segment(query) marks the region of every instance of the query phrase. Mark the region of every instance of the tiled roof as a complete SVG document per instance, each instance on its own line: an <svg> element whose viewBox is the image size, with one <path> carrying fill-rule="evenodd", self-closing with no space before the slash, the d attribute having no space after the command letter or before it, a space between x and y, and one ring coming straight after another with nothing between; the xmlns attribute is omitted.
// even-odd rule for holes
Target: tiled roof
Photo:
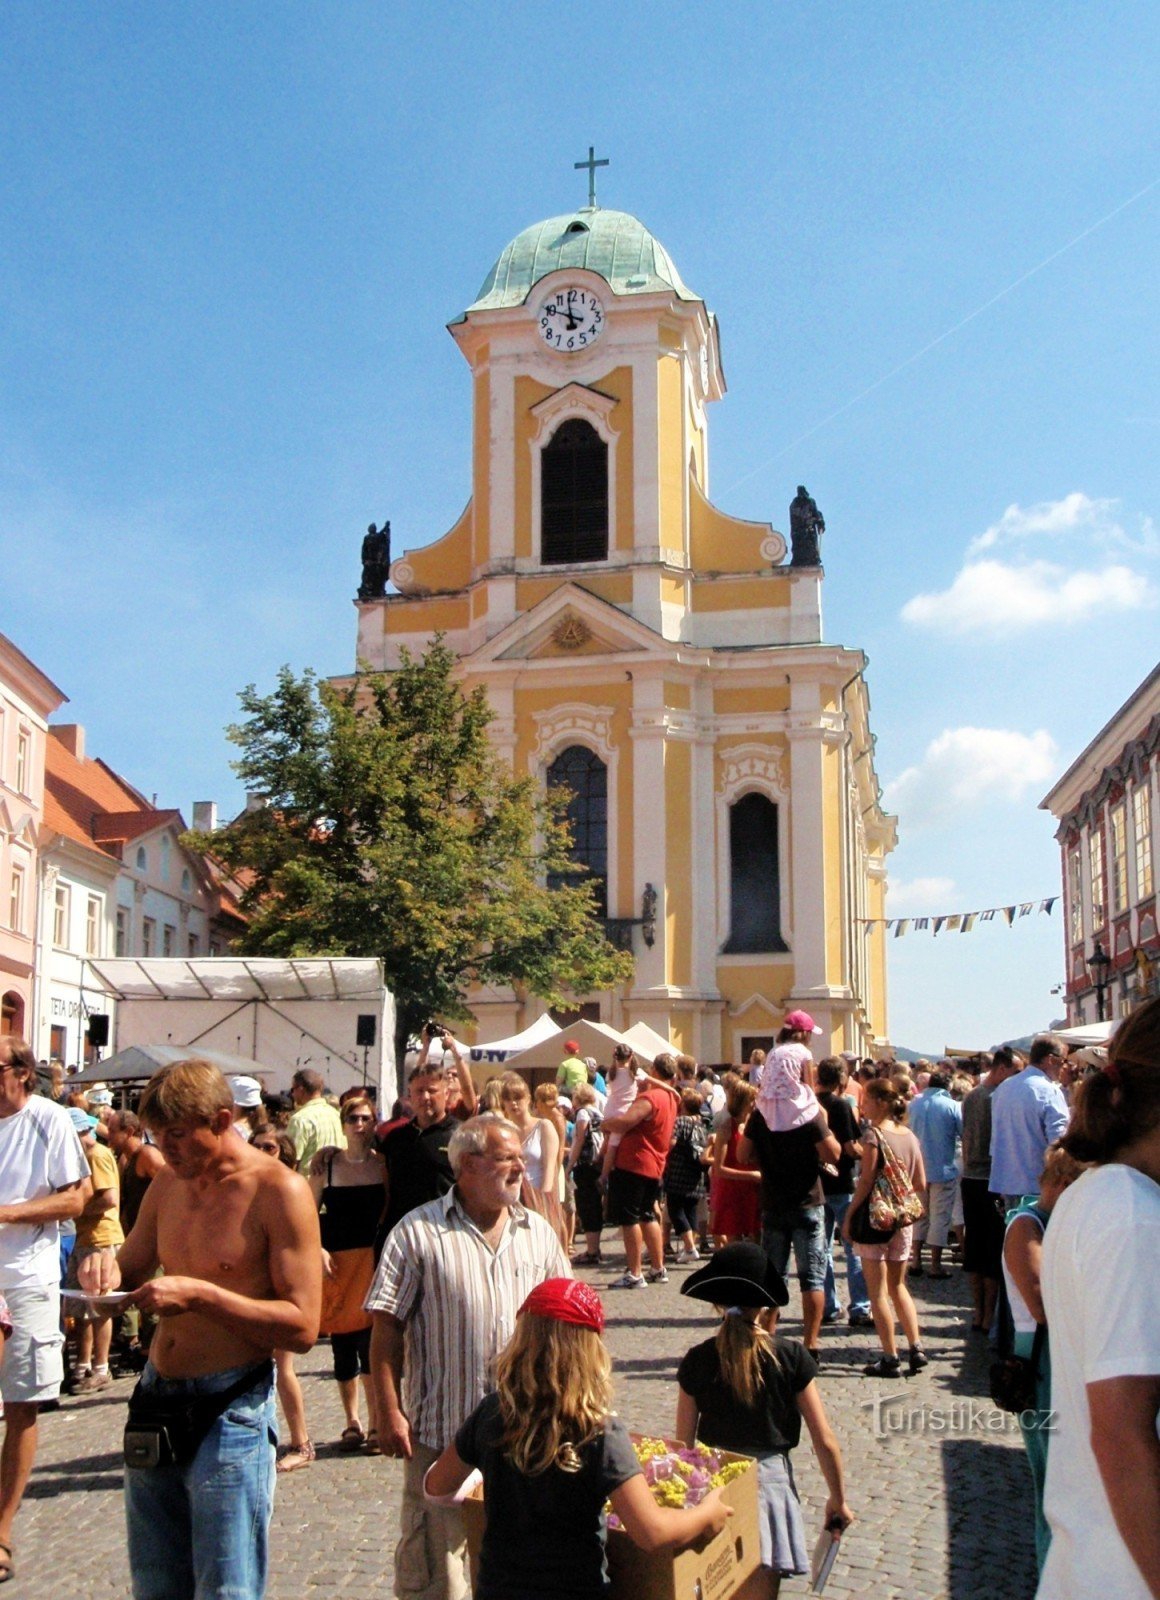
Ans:
<svg viewBox="0 0 1160 1600"><path fill-rule="evenodd" d="M168 823L184 830L180 812L172 809L158 810L145 804L143 796L102 761L75 756L52 732L46 742L46 763L44 820L46 828L115 860L121 855L117 846Z"/></svg>
<svg viewBox="0 0 1160 1600"><path fill-rule="evenodd" d="M182 831L186 829L180 812L175 809L157 810L150 808L143 810L104 812L94 816L92 825L93 837L100 843L122 843L130 841L170 823Z"/></svg>

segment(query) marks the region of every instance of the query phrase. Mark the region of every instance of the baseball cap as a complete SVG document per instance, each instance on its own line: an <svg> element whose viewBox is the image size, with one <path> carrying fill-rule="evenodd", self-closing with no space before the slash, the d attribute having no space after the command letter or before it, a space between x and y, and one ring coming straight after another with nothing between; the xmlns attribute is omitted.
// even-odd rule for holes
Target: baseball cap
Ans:
<svg viewBox="0 0 1160 1600"><path fill-rule="evenodd" d="M98 1124L98 1119L90 1115L79 1107L69 1107L67 1110L73 1126L77 1134L91 1132Z"/></svg>
<svg viewBox="0 0 1160 1600"><path fill-rule="evenodd" d="M796 1010L787 1014L784 1020L785 1027L815 1035L820 1035L823 1030L815 1024L814 1020L810 1014L802 1010Z"/></svg>
<svg viewBox="0 0 1160 1600"><path fill-rule="evenodd" d="M227 1080L230 1087L234 1104L238 1109L251 1109L260 1106L262 1102L262 1091L260 1083L254 1078L243 1075L228 1075Z"/></svg>
<svg viewBox="0 0 1160 1600"><path fill-rule="evenodd" d="M570 1039L565 1042L565 1050L573 1055L577 1055L580 1047L577 1041Z"/></svg>

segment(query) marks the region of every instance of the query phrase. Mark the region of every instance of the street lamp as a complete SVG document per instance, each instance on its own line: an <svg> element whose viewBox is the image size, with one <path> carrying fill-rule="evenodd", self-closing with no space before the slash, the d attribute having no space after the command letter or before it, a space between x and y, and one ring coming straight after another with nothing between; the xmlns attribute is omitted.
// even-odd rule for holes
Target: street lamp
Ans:
<svg viewBox="0 0 1160 1600"><path fill-rule="evenodd" d="M1100 941L1096 939L1092 953L1087 962L1090 978L1096 989L1097 999L1098 1021L1102 1022L1106 1020L1105 1009L1105 998L1108 986L1108 972L1112 964L1111 958L1103 948Z"/></svg>

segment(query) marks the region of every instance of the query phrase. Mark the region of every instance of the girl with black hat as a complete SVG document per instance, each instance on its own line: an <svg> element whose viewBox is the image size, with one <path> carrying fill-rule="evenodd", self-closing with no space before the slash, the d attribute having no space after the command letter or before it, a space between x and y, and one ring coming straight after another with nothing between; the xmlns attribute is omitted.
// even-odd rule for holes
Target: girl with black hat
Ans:
<svg viewBox="0 0 1160 1600"><path fill-rule="evenodd" d="M690 1349L680 1364L676 1432L685 1444L701 1443L757 1458L761 1504L760 1525L762 1571L766 1588L752 1592L775 1600L782 1577L807 1572L808 1561L802 1514L788 1454L798 1443L804 1418L829 1494L825 1509L825 1527L837 1535L854 1519L846 1502L841 1452L827 1419L815 1381L819 1368L802 1343L775 1334L777 1309L788 1302L787 1286L763 1249L753 1242L727 1245L685 1281L680 1293L715 1304L724 1313L715 1337Z"/></svg>

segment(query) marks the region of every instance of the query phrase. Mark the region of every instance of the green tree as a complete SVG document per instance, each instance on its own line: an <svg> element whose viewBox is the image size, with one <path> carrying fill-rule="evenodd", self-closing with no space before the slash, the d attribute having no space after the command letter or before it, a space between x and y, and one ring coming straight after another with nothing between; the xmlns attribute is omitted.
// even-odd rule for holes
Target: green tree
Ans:
<svg viewBox="0 0 1160 1600"><path fill-rule="evenodd" d="M561 1006L586 993L628 981L633 960L606 941L592 884L571 861L565 794L541 791L530 777L514 778L486 737L492 713L482 688L466 694L454 677L455 657L439 637L421 660L404 652L401 667L386 676L364 672L347 688L282 668L275 691L263 698L251 684L239 696L246 719L227 731L242 752L233 769L265 802L213 835L190 835L190 842L243 882L242 908L249 919L239 954L380 956L397 1006L396 1055L431 1014L458 1021L472 1017L465 1000L472 983L510 985ZM564 873L570 880L562 887L547 888L548 877Z"/></svg>

